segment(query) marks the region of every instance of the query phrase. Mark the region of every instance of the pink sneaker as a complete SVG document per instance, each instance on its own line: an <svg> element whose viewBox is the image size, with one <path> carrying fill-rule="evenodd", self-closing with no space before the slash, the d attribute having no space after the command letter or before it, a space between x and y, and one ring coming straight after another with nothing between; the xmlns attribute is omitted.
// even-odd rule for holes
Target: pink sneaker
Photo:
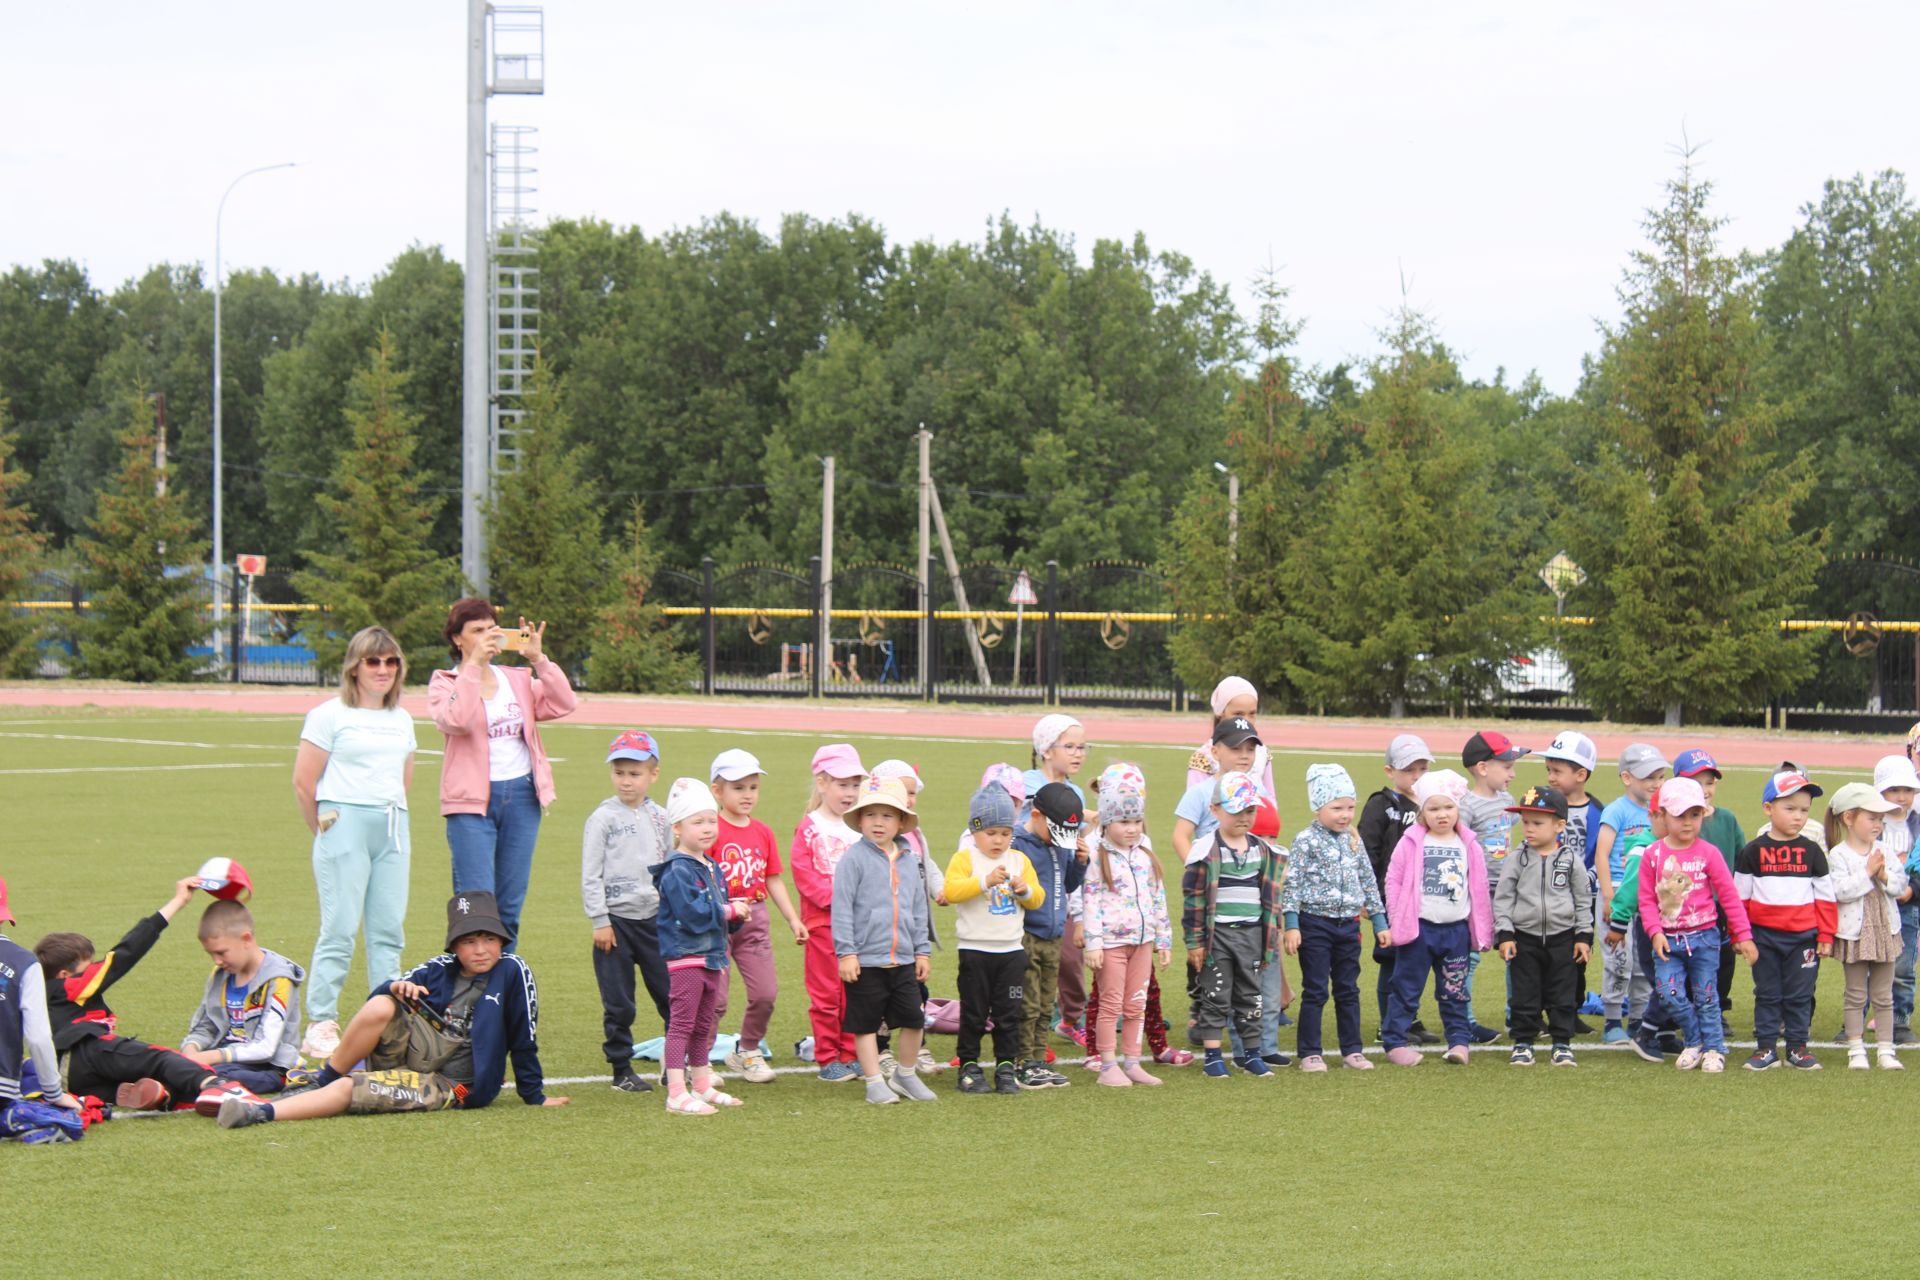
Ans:
<svg viewBox="0 0 1920 1280"><path fill-rule="evenodd" d="M1083 1028L1070 1025L1062 1021L1057 1021L1052 1029L1060 1035L1068 1039L1083 1049L1088 1045L1088 1034Z"/></svg>
<svg viewBox="0 0 1920 1280"><path fill-rule="evenodd" d="M1325 1073L1328 1069L1323 1056L1315 1054L1300 1058L1298 1062L1298 1069L1303 1072L1312 1073Z"/></svg>
<svg viewBox="0 0 1920 1280"><path fill-rule="evenodd" d="M1103 1068L1095 1082L1101 1085L1115 1087L1131 1087L1133 1082L1117 1064Z"/></svg>
<svg viewBox="0 0 1920 1280"><path fill-rule="evenodd" d="M1193 1052L1185 1049L1170 1046L1154 1055L1154 1061L1159 1064L1175 1066L1183 1066L1191 1064L1194 1060Z"/></svg>
<svg viewBox="0 0 1920 1280"><path fill-rule="evenodd" d="M1456 1045L1448 1048L1444 1055L1444 1060L1449 1064L1465 1066L1469 1064L1470 1058L1468 1046L1462 1045Z"/></svg>
<svg viewBox="0 0 1920 1280"><path fill-rule="evenodd" d="M1387 1061L1395 1066L1411 1067L1421 1065L1424 1056L1415 1048L1403 1045L1388 1050L1385 1056ZM1349 1060L1348 1065L1353 1065Z"/></svg>
<svg viewBox="0 0 1920 1280"><path fill-rule="evenodd" d="M1362 1053L1345 1054L1342 1059L1343 1066L1350 1069L1370 1070L1374 1068L1374 1064Z"/></svg>
<svg viewBox="0 0 1920 1280"><path fill-rule="evenodd" d="M1156 1086L1162 1084L1161 1079L1146 1072L1138 1063L1134 1062L1123 1066L1123 1070L1127 1078L1135 1084L1141 1085Z"/></svg>

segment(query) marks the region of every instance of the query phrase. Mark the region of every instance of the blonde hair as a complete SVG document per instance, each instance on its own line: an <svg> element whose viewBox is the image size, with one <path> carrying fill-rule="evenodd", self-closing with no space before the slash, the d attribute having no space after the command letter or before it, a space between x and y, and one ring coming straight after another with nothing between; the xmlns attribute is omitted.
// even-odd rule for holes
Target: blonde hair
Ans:
<svg viewBox="0 0 1920 1280"><path fill-rule="evenodd" d="M354 634L348 643L341 671L339 697L346 706L358 708L358 689L355 673L360 663L368 657L392 654L400 658L398 673L382 699L381 709L391 709L399 704L406 676L407 666L404 653L395 637L383 627L369 626Z"/></svg>

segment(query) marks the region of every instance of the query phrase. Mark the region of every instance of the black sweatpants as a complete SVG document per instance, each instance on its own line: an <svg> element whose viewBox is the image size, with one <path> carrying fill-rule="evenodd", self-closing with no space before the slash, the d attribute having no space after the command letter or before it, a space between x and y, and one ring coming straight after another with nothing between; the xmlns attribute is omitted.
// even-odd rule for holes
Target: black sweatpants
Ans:
<svg viewBox="0 0 1920 1280"><path fill-rule="evenodd" d="M1803 1048L1809 1038L1815 988L1819 969L1816 930L1785 932L1757 925L1752 932L1758 955L1752 968L1755 1003L1755 1032L1759 1050L1773 1050L1782 1033L1789 1048Z"/></svg>
<svg viewBox="0 0 1920 1280"><path fill-rule="evenodd" d="M67 1059L67 1086L75 1096L92 1095L111 1103L118 1086L151 1077L160 1081L168 1090L173 1105L192 1103L213 1071L173 1050L118 1036L100 1036L83 1039L70 1050Z"/></svg>
<svg viewBox="0 0 1920 1280"><path fill-rule="evenodd" d="M670 986L668 973L659 949L657 927L655 919L637 920L614 916L610 918L616 945L609 951L592 948L594 970L603 1007L603 1053L608 1063L616 1065L631 1063L633 1047L632 1027L637 1011L636 969L660 1017L663 1031L668 1022ZM724 987L721 1010L724 1014Z"/></svg>
<svg viewBox="0 0 1920 1280"><path fill-rule="evenodd" d="M995 1058L1002 1062L1018 1062L1021 1050L1021 1031L1024 1021L1024 984L1028 958L1022 948L1007 952L985 952L961 948L958 953L958 988L961 1007L956 1051L961 1064L978 1060L983 1033L990 1018Z"/></svg>
<svg viewBox="0 0 1920 1280"><path fill-rule="evenodd" d="M1575 932L1569 930L1542 938L1536 935L1518 934L1513 938L1517 950L1509 968L1512 985L1512 1038L1516 1044L1531 1044L1541 1031L1541 1009L1546 1010L1549 1035L1554 1044L1570 1043L1574 1035L1574 1020L1581 974L1573 955Z"/></svg>

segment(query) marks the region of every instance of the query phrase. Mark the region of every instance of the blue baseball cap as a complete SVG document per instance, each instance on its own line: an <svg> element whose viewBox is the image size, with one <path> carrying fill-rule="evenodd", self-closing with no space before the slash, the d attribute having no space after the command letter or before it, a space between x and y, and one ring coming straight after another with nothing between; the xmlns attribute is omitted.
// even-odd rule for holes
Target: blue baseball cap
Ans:
<svg viewBox="0 0 1920 1280"><path fill-rule="evenodd" d="M631 760L642 761L659 759L658 747L651 735L643 731L629 730L619 734L610 744L606 762L610 763L617 760Z"/></svg>
<svg viewBox="0 0 1920 1280"><path fill-rule="evenodd" d="M1770 777L1763 790L1763 803L1769 803L1799 792L1805 792L1814 798L1824 794L1823 789L1814 783L1803 773L1796 769L1783 769Z"/></svg>
<svg viewBox="0 0 1920 1280"><path fill-rule="evenodd" d="M1721 776L1722 771L1712 756L1703 749L1694 748L1682 751L1675 758L1672 768L1675 777L1694 777L1702 773L1711 772L1717 777Z"/></svg>

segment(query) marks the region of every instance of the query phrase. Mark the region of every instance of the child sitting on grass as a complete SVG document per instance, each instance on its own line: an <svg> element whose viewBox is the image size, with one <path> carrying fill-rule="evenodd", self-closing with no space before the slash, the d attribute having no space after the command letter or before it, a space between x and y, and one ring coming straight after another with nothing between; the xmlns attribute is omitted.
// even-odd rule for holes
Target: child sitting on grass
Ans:
<svg viewBox="0 0 1920 1280"><path fill-rule="evenodd" d="M222 1129L350 1114L381 1114L483 1108L495 1100L503 1084L508 1056L513 1060L516 1091L528 1106L566 1106L569 1098L545 1096L536 1043L537 995L532 970L523 957L503 952L507 930L491 892L458 893L448 902L447 950L396 980L379 984L345 1030L334 1054L320 1070L313 1087L270 1103L235 1090L221 1100L216 1117Z"/></svg>
<svg viewBox="0 0 1920 1280"><path fill-rule="evenodd" d="M31 1131L58 1127L40 1124L38 1119L18 1126L10 1122L9 1112L16 1120L30 1070L45 1102L76 1113L83 1105L63 1088L59 1055L55 1049L47 1008L45 980L35 955L0 932L0 1134L15 1135L32 1142ZM5 879L0 879L0 924L17 924L10 910Z"/></svg>
<svg viewBox="0 0 1920 1280"><path fill-rule="evenodd" d="M177 881L172 897L155 912L140 921L102 957L96 959L92 941L81 933L55 932L40 938L33 951L45 979L46 1007L55 1049L65 1061L68 1087L73 1094L110 1098L123 1109L142 1110L201 1103L217 1108L222 1092L242 1087L223 1080L201 1064L177 1052L118 1034L117 1017L105 1002L105 993L144 957L201 882L196 875Z"/></svg>
<svg viewBox="0 0 1920 1280"><path fill-rule="evenodd" d="M215 965L181 1047L182 1054L226 1080L235 1081L256 1094L275 1094L285 1088L286 1072L296 1064L300 1039L296 995L305 973L299 964L256 944L250 911L238 901L223 900L212 903L203 914L198 929L200 943Z"/></svg>
<svg viewBox="0 0 1920 1280"><path fill-rule="evenodd" d="M1531 1067L1542 1011L1546 1011L1554 1066L1576 1066L1571 1046L1580 970L1587 962L1593 935L1593 913L1589 883L1581 857L1560 839L1567 823L1566 798L1549 786L1529 787L1510 811L1519 814L1524 838L1520 848L1510 854L1493 895L1494 924L1501 957L1508 962L1511 979L1514 1046L1509 1064Z"/></svg>
<svg viewBox="0 0 1920 1280"><path fill-rule="evenodd" d="M920 863L900 835L918 824L899 779L870 777L849 813L863 836L846 852L835 874L831 935L846 993L843 1026L852 1037L869 1104L938 1100L918 1076L916 1066L923 1036L924 1008L918 993L929 972L928 900ZM899 1038L898 1066L889 1076L881 1073L877 1037L882 1025L892 1028Z"/></svg>
<svg viewBox="0 0 1920 1280"><path fill-rule="evenodd" d="M1390 930L1395 946L1394 983L1382 1036L1389 1062L1403 1066L1418 1066L1424 1058L1407 1040L1430 972L1448 1044L1444 1060L1455 1065L1467 1065L1471 1038L1466 985L1469 957L1492 946L1493 919L1485 857L1472 830L1460 826L1459 801L1467 792L1467 780L1451 770L1425 774L1413 787L1418 819L1398 841L1388 867L1384 893Z"/></svg>
<svg viewBox="0 0 1920 1280"><path fill-rule="evenodd" d="M1335 1006L1338 1038L1344 1066L1354 1069L1373 1069L1362 1050L1358 985L1361 936L1357 918L1364 914L1372 924L1378 948L1393 946L1377 878L1358 839L1352 831L1358 796L1350 775L1338 764L1315 763L1306 770L1308 802L1315 819L1294 839L1282 896L1286 953L1300 956L1302 990L1297 1039L1300 1071L1326 1072L1321 1046L1322 1015L1330 993Z"/></svg>

